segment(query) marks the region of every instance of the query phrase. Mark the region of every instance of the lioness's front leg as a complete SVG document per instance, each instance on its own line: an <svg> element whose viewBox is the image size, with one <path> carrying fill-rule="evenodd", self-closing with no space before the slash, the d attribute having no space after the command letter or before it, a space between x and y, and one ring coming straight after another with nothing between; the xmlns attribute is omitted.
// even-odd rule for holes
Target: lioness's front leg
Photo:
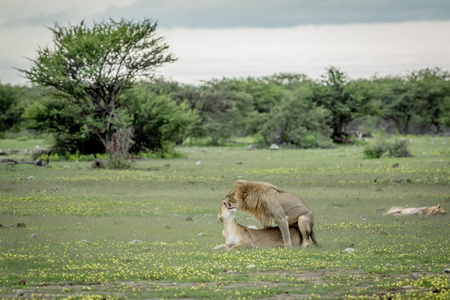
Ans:
<svg viewBox="0 0 450 300"><path fill-rule="evenodd" d="M250 242L244 242L242 241L237 244L229 248L228 250L242 249L246 249L255 248L255 247L254 243Z"/></svg>
<svg viewBox="0 0 450 300"><path fill-rule="evenodd" d="M290 236L289 225L287 221L287 216L285 216L278 219L275 219L275 223L277 224L281 231L284 244L284 247L292 247L291 237Z"/></svg>
<svg viewBox="0 0 450 300"><path fill-rule="evenodd" d="M219 245L213 248L213 250L227 249L227 250L231 247L226 244L222 244L220 245Z"/></svg>

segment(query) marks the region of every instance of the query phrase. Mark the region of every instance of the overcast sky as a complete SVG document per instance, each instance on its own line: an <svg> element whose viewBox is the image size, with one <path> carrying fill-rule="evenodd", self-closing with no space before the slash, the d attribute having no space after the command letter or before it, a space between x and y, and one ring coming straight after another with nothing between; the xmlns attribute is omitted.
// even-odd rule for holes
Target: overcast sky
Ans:
<svg viewBox="0 0 450 300"><path fill-rule="evenodd" d="M353 78L404 74L409 71L429 67L439 67L450 71L450 0L341 0L220 0L136 0L132 1L120 0L0 0L0 79L2 83L20 84L27 83L14 68L28 69L31 63L24 57L35 58L39 46L51 45L51 33L45 26L53 26L56 21L60 24L76 24L84 19L89 22L123 18L138 21L144 18L151 18L158 21L158 32L164 37L179 60L160 69L161 75L173 80L190 84L199 84L201 80L226 77L264 76L282 72L303 73L316 79L331 65L339 68Z"/></svg>

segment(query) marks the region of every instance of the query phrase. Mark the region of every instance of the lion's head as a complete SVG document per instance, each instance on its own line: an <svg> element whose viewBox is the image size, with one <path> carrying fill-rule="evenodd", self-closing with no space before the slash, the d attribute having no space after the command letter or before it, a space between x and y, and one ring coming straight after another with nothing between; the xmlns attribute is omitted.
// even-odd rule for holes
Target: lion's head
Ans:
<svg viewBox="0 0 450 300"><path fill-rule="evenodd" d="M235 182L235 186L225 197L225 201L235 204L238 210L249 212L265 226L273 226L274 221L268 208L267 201L270 201L271 195L270 193L282 191L272 184L261 182L251 182L243 180L239 180Z"/></svg>
<svg viewBox="0 0 450 300"><path fill-rule="evenodd" d="M440 204L436 205L438 206L432 206L427 209L426 212L427 215L434 215L447 214L445 213L447 212L442 209Z"/></svg>
<svg viewBox="0 0 450 300"><path fill-rule="evenodd" d="M225 199L232 203L235 203L238 209L247 210L251 210L255 209L258 205L261 199L265 199L267 194L269 190L280 192L282 191L272 184L261 182L251 182L243 180L239 180L235 182L235 186L225 197Z"/></svg>

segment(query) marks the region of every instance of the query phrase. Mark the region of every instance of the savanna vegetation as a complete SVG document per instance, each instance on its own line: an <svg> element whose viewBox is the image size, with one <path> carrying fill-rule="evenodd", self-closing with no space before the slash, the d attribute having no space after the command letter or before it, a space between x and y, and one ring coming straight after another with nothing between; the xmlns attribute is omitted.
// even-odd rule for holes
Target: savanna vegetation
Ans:
<svg viewBox="0 0 450 300"><path fill-rule="evenodd" d="M449 211L450 157L448 134L450 123L450 73L438 68L423 69L400 76L351 79L340 69L328 67L320 79L314 80L302 74L279 74L263 77L213 79L193 87L153 76L157 67L176 60L163 38L156 34L156 22L149 20L138 22L109 20L89 26L85 23L49 28L54 35L54 47L40 48L30 70L20 70L33 86L0 85L0 285L0 298L74 299L205 298L365 298L448 299L450 295L448 277L449 228L448 215L399 217L383 216L383 211L394 205L416 207L440 204ZM223 243L221 226L216 219L222 199L237 179L269 182L300 196L314 212L316 234L322 247L258 249L230 251L212 251L213 246ZM260 225L241 212L237 220L245 225ZM97 168L97 158L108 160L110 169ZM281 146L277 152L267 149L273 143Z"/></svg>
<svg viewBox="0 0 450 300"><path fill-rule="evenodd" d="M278 298L411 299L448 299L450 295L448 270L449 234L449 215L396 217L382 215L392 206L420 207L440 204L449 211L450 162L449 139L444 137L406 136L412 157L363 159L364 145L348 145L327 149L246 150L245 145L222 147L180 147L176 149L182 156L177 158L136 160L130 170L109 170L92 168L89 160L62 160L51 163L45 168L22 164L0 164L0 254L0 298L69 299L209 298L226 299ZM267 181L299 195L314 211L316 235L322 247L257 249L230 251L215 251L210 248L223 243L222 224L217 223L217 214L223 198L237 179ZM53 140L20 139L1 139L1 148L20 150L11 158L30 160L23 151L38 144L47 149ZM244 213L238 212L238 221L244 225L261 225Z"/></svg>
<svg viewBox="0 0 450 300"><path fill-rule="evenodd" d="M338 143L355 143L357 132L368 134L383 132L390 134L422 134L426 133L447 135L450 118L450 85L448 72L437 69L428 69L412 72L404 77L393 77L351 80L340 70L330 67L321 80L313 80L299 74L281 74L259 78L213 80L196 87L158 79L148 82L137 82L123 92L115 105L128 134L127 150L133 155L148 153L170 154L175 145L224 145L235 142L236 138L252 136L257 147L266 147L274 143L292 148L329 148ZM48 89L0 85L0 100L3 114L2 137L17 136L14 132L29 130L38 133L50 133L54 138L52 151L64 156L65 152L87 154L107 152L100 139L85 122L78 107L66 99L48 93ZM97 117L89 116L92 122Z"/></svg>

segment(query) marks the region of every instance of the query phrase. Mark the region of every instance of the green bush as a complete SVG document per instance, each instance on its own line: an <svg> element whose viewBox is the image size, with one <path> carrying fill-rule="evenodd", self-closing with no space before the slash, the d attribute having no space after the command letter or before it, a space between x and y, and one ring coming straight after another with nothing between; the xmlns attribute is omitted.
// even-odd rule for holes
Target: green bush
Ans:
<svg viewBox="0 0 450 300"><path fill-rule="evenodd" d="M17 137L17 141L27 141L28 139L28 137L26 136L19 136L21 137Z"/></svg>
<svg viewBox="0 0 450 300"><path fill-rule="evenodd" d="M408 150L408 140L392 140L381 138L383 139L377 139L366 147L363 152L363 157L369 159L373 158L390 157L410 157L412 156Z"/></svg>

